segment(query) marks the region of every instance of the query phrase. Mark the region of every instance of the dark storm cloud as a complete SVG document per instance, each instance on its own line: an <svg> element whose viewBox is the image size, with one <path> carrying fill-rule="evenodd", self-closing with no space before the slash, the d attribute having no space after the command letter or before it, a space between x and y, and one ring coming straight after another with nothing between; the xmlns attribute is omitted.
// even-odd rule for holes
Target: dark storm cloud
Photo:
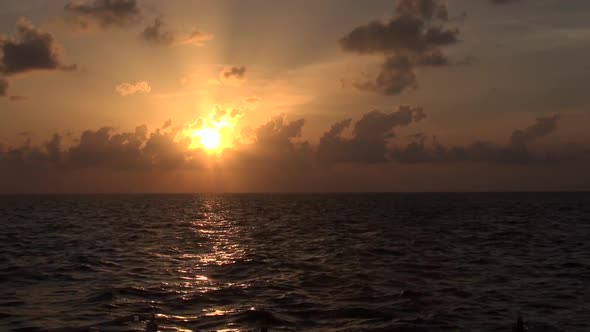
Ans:
<svg viewBox="0 0 590 332"><path fill-rule="evenodd" d="M458 43L459 29L446 27L449 21L447 5L437 0L397 0L394 17L386 21L377 20L356 28L339 40L340 45L344 51L361 55L381 55L385 58L380 72L375 79L364 79L358 80L352 85L361 90L377 92L387 95L396 95L411 87L416 86L416 76L413 68L420 66L444 66L451 63L440 48Z"/></svg>
<svg viewBox="0 0 590 332"><path fill-rule="evenodd" d="M391 138L395 137L393 130L395 127L406 126L413 122L422 120L425 116L422 108L418 107L405 106L401 106L395 111L390 113L386 113L379 111L374 111L367 113L359 120L354 125L351 137L344 137L344 131L351 125L352 121L348 119L339 122L335 124L321 137L317 152L319 160L324 163L353 162L356 163L375 163L388 161L389 155L389 150L388 145Z"/></svg>
<svg viewBox="0 0 590 332"><path fill-rule="evenodd" d="M4 79L0 78L0 97L3 97L7 95L7 92L9 85L8 81Z"/></svg>
<svg viewBox="0 0 590 332"><path fill-rule="evenodd" d="M175 42L175 37L173 32L166 29L165 25L161 18L156 18L153 24L146 27L142 32L140 36L143 40L149 43L156 45L162 45L166 46L170 45Z"/></svg>
<svg viewBox="0 0 590 332"><path fill-rule="evenodd" d="M18 19L17 26L16 37L0 39L0 51L1 55L0 62L0 72L6 75L10 75L33 70L71 70L75 69L75 65L65 66L62 61L58 45L52 34L42 32L35 27L25 18Z"/></svg>
<svg viewBox="0 0 590 332"><path fill-rule="evenodd" d="M81 1L71 0L65 5L64 9L66 13L66 22L76 25L82 29L86 29L95 25L101 28L118 27L125 27L137 23L141 20L141 10L136 0L107 0Z"/></svg>
<svg viewBox="0 0 590 332"><path fill-rule="evenodd" d="M550 117L538 118L534 124L522 130L515 130L506 144L502 145L486 141L479 141L463 146L449 147L439 143L433 138L432 142L428 144L428 137L423 134L416 135L411 143L401 149L394 149L393 155L395 160L405 163L432 163L465 162L496 163L530 163L534 162L541 163L573 160L589 155L583 149L579 149L572 146L565 146L556 151L541 153L531 153L530 145L538 139L549 135L556 130L559 117L555 115Z"/></svg>

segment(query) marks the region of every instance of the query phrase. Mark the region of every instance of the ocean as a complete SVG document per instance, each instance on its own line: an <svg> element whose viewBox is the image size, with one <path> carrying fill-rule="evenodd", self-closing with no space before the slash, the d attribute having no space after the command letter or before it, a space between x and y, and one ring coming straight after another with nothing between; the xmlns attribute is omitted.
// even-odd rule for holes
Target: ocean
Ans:
<svg viewBox="0 0 590 332"><path fill-rule="evenodd" d="M520 312L532 331L590 331L590 193L427 193L421 194L265 194L191 195L30 195L0 196L0 331L29 331L100 324L99 331L142 331L146 322L121 322L120 316L156 314L161 331L248 331L266 327L270 331L511 331Z"/></svg>

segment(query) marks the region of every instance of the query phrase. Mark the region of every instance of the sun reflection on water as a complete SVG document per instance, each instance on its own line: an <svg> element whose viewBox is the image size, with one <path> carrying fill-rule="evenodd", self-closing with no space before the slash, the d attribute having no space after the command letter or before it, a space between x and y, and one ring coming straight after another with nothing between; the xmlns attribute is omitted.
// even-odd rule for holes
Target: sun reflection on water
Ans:
<svg viewBox="0 0 590 332"><path fill-rule="evenodd" d="M203 311L205 316L221 316L230 314L234 314L238 312L238 310L236 309L204 309Z"/></svg>
<svg viewBox="0 0 590 332"><path fill-rule="evenodd" d="M232 264L244 258L246 253L246 247L237 241L239 237L238 231L239 229L234 221L228 218L228 211L224 211L214 202L208 202L205 205L205 212L200 219L192 222L195 231L197 236L207 239L208 244L211 246L209 252L197 255L195 258L199 260L201 264L210 265L221 265Z"/></svg>
<svg viewBox="0 0 590 332"><path fill-rule="evenodd" d="M174 289L180 300L191 303L196 300L194 309L199 310L192 313L202 318L207 317L211 318L239 314L244 308L225 305L221 306L201 306L199 298L203 296L218 296L211 293L225 289L236 288L248 288L251 284L225 281L221 278L217 277L219 269L224 269L225 266L242 262L247 260L248 247L243 242L243 231L237 222L232 216L232 211L223 207L224 202L211 197L204 201L200 200L195 203L195 208L199 212L194 220L185 220L187 227L180 237L184 244L174 257L177 266L172 270L177 279L167 286ZM230 322L223 331L235 331ZM177 316L172 319L180 322L184 321L181 316Z"/></svg>

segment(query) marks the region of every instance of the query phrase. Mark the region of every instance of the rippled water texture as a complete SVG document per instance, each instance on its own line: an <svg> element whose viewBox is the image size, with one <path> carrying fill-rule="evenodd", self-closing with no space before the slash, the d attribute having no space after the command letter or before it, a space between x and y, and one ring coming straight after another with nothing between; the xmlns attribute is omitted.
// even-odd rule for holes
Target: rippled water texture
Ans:
<svg viewBox="0 0 590 332"><path fill-rule="evenodd" d="M538 331L590 331L590 194L414 194L288 195L0 196L0 286L0 330L29 330L93 324L132 314L157 312L160 326L172 330L247 330L267 326L271 330L304 331L509 331L519 310ZM110 331L138 329L143 324L107 324Z"/></svg>

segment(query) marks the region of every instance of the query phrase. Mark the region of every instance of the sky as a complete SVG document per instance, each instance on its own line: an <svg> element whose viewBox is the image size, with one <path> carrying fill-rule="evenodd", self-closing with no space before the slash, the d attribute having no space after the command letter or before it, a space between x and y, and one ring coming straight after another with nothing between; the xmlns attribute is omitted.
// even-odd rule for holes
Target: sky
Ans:
<svg viewBox="0 0 590 332"><path fill-rule="evenodd" d="M9 0L0 2L0 193L227 192L386 192L447 191L539 191L590 190L590 95L590 66L590 3L586 0L303 0L291 1L239 0L194 1L118 0Z"/></svg>

